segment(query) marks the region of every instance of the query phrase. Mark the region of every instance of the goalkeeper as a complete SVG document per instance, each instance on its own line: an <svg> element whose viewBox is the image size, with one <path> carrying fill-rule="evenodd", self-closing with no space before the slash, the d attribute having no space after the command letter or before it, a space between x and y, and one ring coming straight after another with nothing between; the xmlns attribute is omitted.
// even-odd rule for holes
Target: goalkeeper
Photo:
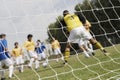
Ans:
<svg viewBox="0 0 120 80"><path fill-rule="evenodd" d="M65 10L63 11L64 21L67 27L67 31L68 30L70 34L68 38L68 42L65 50L65 63L66 63L70 53L70 43L74 42L76 39L82 39L89 40L91 44L92 44L96 46L96 48L101 49L101 50L105 56L106 55L108 54L106 50L105 50L101 44L94 39L93 38L89 32L87 31L83 25L82 20L81 22L81 18L80 20L79 17L77 15L73 14L73 15L68 12L70 11L67 10ZM86 20L83 22L86 23Z"/></svg>

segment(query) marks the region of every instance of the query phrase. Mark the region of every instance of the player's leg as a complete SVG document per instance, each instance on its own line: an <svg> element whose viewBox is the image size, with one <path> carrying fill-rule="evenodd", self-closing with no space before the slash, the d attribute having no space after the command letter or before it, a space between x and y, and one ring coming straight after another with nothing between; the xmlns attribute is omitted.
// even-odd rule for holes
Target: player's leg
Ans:
<svg viewBox="0 0 120 80"><path fill-rule="evenodd" d="M90 57L87 51L88 51L87 47L83 45L85 45L85 41L84 43L83 39L80 39L78 44L80 48L83 52L85 56L86 57Z"/></svg>
<svg viewBox="0 0 120 80"><path fill-rule="evenodd" d="M37 53L38 60L40 61L41 59L41 53Z"/></svg>
<svg viewBox="0 0 120 80"><path fill-rule="evenodd" d="M59 55L59 59L61 57L62 60L64 60L63 54L62 53L60 49L61 48L58 49Z"/></svg>
<svg viewBox="0 0 120 80"><path fill-rule="evenodd" d="M46 60L46 56L44 52L41 53L41 58L44 60Z"/></svg>
<svg viewBox="0 0 120 80"><path fill-rule="evenodd" d="M35 64L35 69L38 69L39 67L39 62L37 58L36 57Z"/></svg>
<svg viewBox="0 0 120 80"><path fill-rule="evenodd" d="M95 55L93 51L92 45L88 40L84 40L84 45L87 50L87 52L90 56L94 56Z"/></svg>
<svg viewBox="0 0 120 80"><path fill-rule="evenodd" d="M57 49L54 49L54 53L56 58L55 57L56 61L57 63L58 61L59 56L58 58L58 56L59 54Z"/></svg>
<svg viewBox="0 0 120 80"><path fill-rule="evenodd" d="M97 48L101 50L104 54L104 55L108 55L107 51L105 49L101 44L102 43L100 43L94 39L93 38L89 40L91 43L92 44Z"/></svg>
<svg viewBox="0 0 120 80"><path fill-rule="evenodd" d="M77 29L75 30L73 30L71 31L69 36L68 39L67 44L65 49L64 58L65 63L67 63L68 59L70 56L70 50L71 44L70 43L77 39L78 36L77 35L76 36L77 32L76 30L79 30Z"/></svg>
<svg viewBox="0 0 120 80"><path fill-rule="evenodd" d="M81 32L82 30L82 35L84 39L89 40L91 44L95 45L95 47L101 50L102 50L102 52L106 55L107 52L99 42L95 40L92 36L85 28L80 28L82 29Z"/></svg>
<svg viewBox="0 0 120 80"><path fill-rule="evenodd" d="M64 60L66 64L70 55L70 43L68 42L66 46L65 52L64 55Z"/></svg>
<svg viewBox="0 0 120 80"><path fill-rule="evenodd" d="M5 76L5 70L3 68L0 72L1 76L1 80L5 80L6 79ZM5 64L3 62L0 62L1 66L1 67Z"/></svg>
<svg viewBox="0 0 120 80"><path fill-rule="evenodd" d="M19 59L20 68L20 72L23 72L23 62L24 64L23 57L21 55Z"/></svg>
<svg viewBox="0 0 120 80"><path fill-rule="evenodd" d="M89 50L90 48L92 52L94 52L93 49L93 48L92 44L88 41L87 42Z"/></svg>
<svg viewBox="0 0 120 80"><path fill-rule="evenodd" d="M15 58L16 64L16 66L18 67L19 73L20 71L20 67L19 63L20 65L20 61L19 57L17 57Z"/></svg>
<svg viewBox="0 0 120 80"><path fill-rule="evenodd" d="M30 57L30 61L28 65L29 68L31 68L34 60L35 60L33 51L29 51L29 53L28 53Z"/></svg>
<svg viewBox="0 0 120 80"><path fill-rule="evenodd" d="M95 55L92 44L88 41L88 45L90 50L91 51L93 56Z"/></svg>
<svg viewBox="0 0 120 80"><path fill-rule="evenodd" d="M43 64L42 64L44 68L46 68L48 64L48 61L44 52L41 53L41 58L44 60Z"/></svg>
<svg viewBox="0 0 120 80"><path fill-rule="evenodd" d="M39 65L39 63L38 59L37 54L38 53L34 52L34 56L33 54L35 61L35 69L38 69Z"/></svg>
<svg viewBox="0 0 120 80"><path fill-rule="evenodd" d="M45 61L45 63L48 63L48 61L47 57L43 51L41 56Z"/></svg>
<svg viewBox="0 0 120 80"><path fill-rule="evenodd" d="M41 55L41 59L45 61L46 61L46 56L44 52L42 52Z"/></svg>
<svg viewBox="0 0 120 80"><path fill-rule="evenodd" d="M9 68L9 78L12 78L13 72L14 67L13 66L12 60L10 58L6 58L8 59L3 60L4 64L8 66Z"/></svg>

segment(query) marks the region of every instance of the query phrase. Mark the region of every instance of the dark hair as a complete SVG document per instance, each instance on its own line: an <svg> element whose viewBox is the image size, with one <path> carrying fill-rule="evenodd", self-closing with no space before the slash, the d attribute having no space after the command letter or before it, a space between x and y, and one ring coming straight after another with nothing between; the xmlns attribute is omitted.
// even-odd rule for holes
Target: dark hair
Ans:
<svg viewBox="0 0 120 80"><path fill-rule="evenodd" d="M40 42L42 41L38 40L36 41Z"/></svg>
<svg viewBox="0 0 120 80"><path fill-rule="evenodd" d="M2 38L2 35L0 33L0 38Z"/></svg>
<svg viewBox="0 0 120 80"><path fill-rule="evenodd" d="M0 36L2 38L4 36L6 36L6 34L2 33Z"/></svg>
<svg viewBox="0 0 120 80"><path fill-rule="evenodd" d="M14 45L18 44L18 42L15 42Z"/></svg>
<svg viewBox="0 0 120 80"><path fill-rule="evenodd" d="M68 10L64 10L63 13L64 16L70 12Z"/></svg>
<svg viewBox="0 0 120 80"><path fill-rule="evenodd" d="M33 37L33 35L32 34L28 34L27 38Z"/></svg>

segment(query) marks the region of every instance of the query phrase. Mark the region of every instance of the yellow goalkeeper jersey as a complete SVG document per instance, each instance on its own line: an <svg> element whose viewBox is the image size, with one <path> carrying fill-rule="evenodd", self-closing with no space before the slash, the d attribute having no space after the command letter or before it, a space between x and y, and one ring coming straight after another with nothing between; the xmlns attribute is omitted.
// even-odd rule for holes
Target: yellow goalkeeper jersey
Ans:
<svg viewBox="0 0 120 80"><path fill-rule="evenodd" d="M53 49L55 49L60 48L60 44L59 44L58 40L56 40L51 43L53 44L51 44Z"/></svg>
<svg viewBox="0 0 120 80"><path fill-rule="evenodd" d="M26 41L24 45L25 48L29 51L34 51L35 49L35 43L32 41Z"/></svg>
<svg viewBox="0 0 120 80"><path fill-rule="evenodd" d="M74 30L73 29L78 27L83 26L82 22L80 21L78 16L76 15L67 14L64 18L64 20L67 26L68 31Z"/></svg>
<svg viewBox="0 0 120 80"><path fill-rule="evenodd" d="M19 46L18 48L13 48L12 53L12 54L14 57L18 57L18 56L22 55L22 50Z"/></svg>

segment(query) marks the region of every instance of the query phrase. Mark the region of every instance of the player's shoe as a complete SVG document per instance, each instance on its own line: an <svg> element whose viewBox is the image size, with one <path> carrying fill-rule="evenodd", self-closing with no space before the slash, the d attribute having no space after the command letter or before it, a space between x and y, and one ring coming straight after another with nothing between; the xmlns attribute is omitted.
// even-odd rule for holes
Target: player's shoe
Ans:
<svg viewBox="0 0 120 80"><path fill-rule="evenodd" d="M63 63L64 67L67 63L67 60L66 59Z"/></svg>
<svg viewBox="0 0 120 80"><path fill-rule="evenodd" d="M109 53L104 49L102 50L104 55L107 56L110 54L111 53Z"/></svg>
<svg viewBox="0 0 120 80"><path fill-rule="evenodd" d="M31 69L31 66L28 66L29 69Z"/></svg>
<svg viewBox="0 0 120 80"><path fill-rule="evenodd" d="M19 73L22 73L24 71L20 69L19 68Z"/></svg>
<svg viewBox="0 0 120 80"><path fill-rule="evenodd" d="M96 53L92 52L92 56L96 55L94 54Z"/></svg>
<svg viewBox="0 0 120 80"><path fill-rule="evenodd" d="M12 77L8 77L8 79L11 79L16 77L14 76L16 75L12 74Z"/></svg>

